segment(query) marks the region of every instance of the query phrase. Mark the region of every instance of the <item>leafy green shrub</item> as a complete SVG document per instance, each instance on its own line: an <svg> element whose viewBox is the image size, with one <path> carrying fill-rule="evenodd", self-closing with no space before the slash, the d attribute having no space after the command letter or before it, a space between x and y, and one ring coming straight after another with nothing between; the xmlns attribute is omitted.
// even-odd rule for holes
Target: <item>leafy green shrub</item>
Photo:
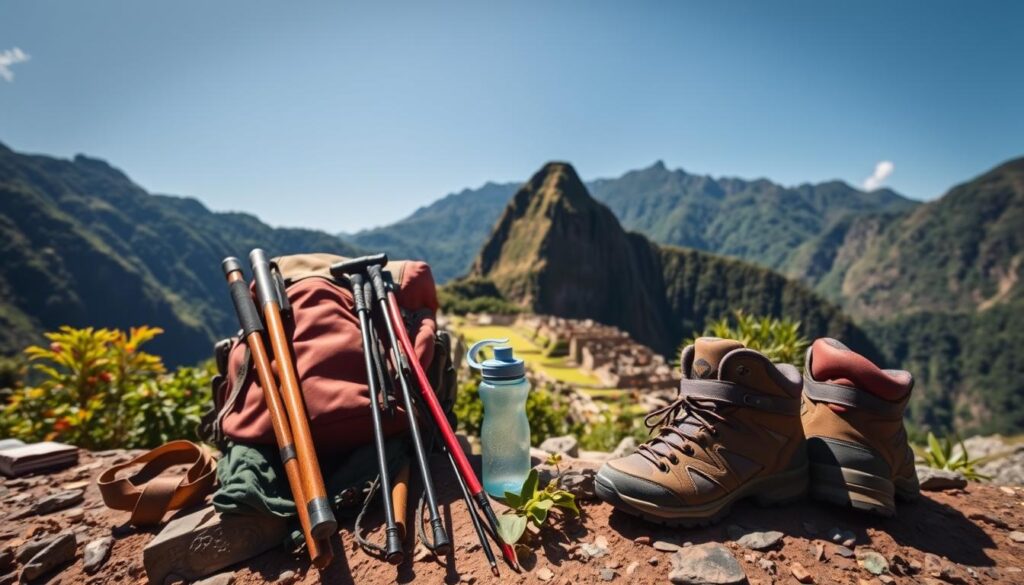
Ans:
<svg viewBox="0 0 1024 585"><path fill-rule="evenodd" d="M624 438L631 437L636 439L638 443L646 441L649 437L649 433L643 423L643 415L635 412L634 402L627 397L623 397L607 411L603 412L597 420L588 423L575 425L573 432L578 438L580 449L607 452L614 450Z"/></svg>
<svg viewBox="0 0 1024 585"><path fill-rule="evenodd" d="M694 333L694 337L684 342L683 347L694 343L696 337L703 336L719 337L737 340L749 348L761 352L774 362L789 363L799 366L803 364L804 355L809 344L808 340L802 336L800 330L801 322L785 318L761 317L748 314L741 310L736 310L731 318L724 317L709 324L703 334Z"/></svg>
<svg viewBox="0 0 1024 585"><path fill-rule="evenodd" d="M551 512L557 511L562 519L579 515L579 509L575 502L575 495L558 487L558 477L552 479L545 488L539 489L539 476L536 468L531 470L519 493L506 492L504 500L511 509L499 517L499 533L505 543L516 544L532 533L527 531L528 525L533 525L534 533L538 533L552 516Z"/></svg>
<svg viewBox="0 0 1024 585"><path fill-rule="evenodd" d="M979 473L975 469L975 462L971 460L970 456L962 440L958 438L954 441L949 435L940 440L930 431L927 436L927 446L923 453L926 464L933 468L958 472L970 481L979 481L989 479L989 477ZM954 457L953 450L956 444L960 445L960 450Z"/></svg>
<svg viewBox="0 0 1024 585"><path fill-rule="evenodd" d="M521 312L522 308L504 299L492 281L488 279L476 277L470 277L452 281L438 288L438 298L441 308L445 313L455 315L462 315L470 313L514 314Z"/></svg>
<svg viewBox="0 0 1024 585"><path fill-rule="evenodd" d="M141 346L161 333L162 329L143 326L126 331L90 328L77 329L66 326L45 335L51 342L48 347L31 346L25 350L31 365L29 380L24 387L12 389L0 416L0 431L5 435L31 441L58 440L91 449L152 447L171 439L191 437L206 401L213 368L212 364L197 368L182 368L168 376L160 357L140 351Z"/></svg>
<svg viewBox="0 0 1024 585"><path fill-rule="evenodd" d="M569 432L566 420L568 409L560 404L557 396L547 388L532 388L525 404L530 427L532 445L538 445L549 437L560 436ZM460 384L454 408L459 430L471 436L479 436L484 414L483 404L480 398L478 389L480 381L479 375L473 375Z"/></svg>

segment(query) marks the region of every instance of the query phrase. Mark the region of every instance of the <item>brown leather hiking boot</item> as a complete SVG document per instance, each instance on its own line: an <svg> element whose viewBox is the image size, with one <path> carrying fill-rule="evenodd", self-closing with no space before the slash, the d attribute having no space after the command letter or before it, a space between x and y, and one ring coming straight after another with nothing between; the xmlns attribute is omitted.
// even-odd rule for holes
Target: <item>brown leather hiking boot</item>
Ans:
<svg viewBox="0 0 1024 585"><path fill-rule="evenodd" d="M834 339L823 338L815 341L807 353L805 368L804 397L801 416L808 445L811 479L811 495L817 499L887 516L896 514L895 498L914 499L920 492L914 464L914 455L908 443L903 416L913 385L913 378L909 372L898 370L883 370Z"/></svg>
<svg viewBox="0 0 1024 585"><path fill-rule="evenodd" d="M799 412L802 382L798 370L789 364L772 364L767 358L735 341L716 338L700 338L681 353L683 379L675 402L648 415L645 421L654 435L633 454L607 462L596 475L596 492L603 500L624 511L663 524L690 526L709 524L725 516L735 501L752 496L761 504L779 503L801 497L807 489L807 462Z"/></svg>

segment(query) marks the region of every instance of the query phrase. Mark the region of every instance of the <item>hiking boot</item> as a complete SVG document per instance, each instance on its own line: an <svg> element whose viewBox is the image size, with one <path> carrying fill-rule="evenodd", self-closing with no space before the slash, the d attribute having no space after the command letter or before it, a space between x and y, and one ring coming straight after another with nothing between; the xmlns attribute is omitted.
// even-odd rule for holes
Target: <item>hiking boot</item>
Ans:
<svg viewBox="0 0 1024 585"><path fill-rule="evenodd" d="M817 499L887 516L896 514L895 497L910 500L920 494L913 454L908 442L903 416L913 385L913 378L909 372L898 370L883 370L835 339L823 338L815 341L806 354L804 396L801 416L808 445L811 479L811 495Z"/></svg>
<svg viewBox="0 0 1024 585"><path fill-rule="evenodd" d="M764 504L780 503L802 497L807 488L807 466L804 440L799 414L802 380L797 368L787 364L772 364L766 357L730 339L700 338L681 352L682 380L676 401L649 414L645 420L653 435L631 455L609 461L597 473L595 484L597 496L622 511L667 525L694 526L709 524L727 515L733 503L749 496Z"/></svg>

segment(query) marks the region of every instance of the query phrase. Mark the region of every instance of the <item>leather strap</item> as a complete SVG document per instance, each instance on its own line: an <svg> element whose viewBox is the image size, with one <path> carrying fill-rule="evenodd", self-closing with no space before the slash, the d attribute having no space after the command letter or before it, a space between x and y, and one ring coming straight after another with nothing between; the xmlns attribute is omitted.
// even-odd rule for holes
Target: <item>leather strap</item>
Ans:
<svg viewBox="0 0 1024 585"><path fill-rule="evenodd" d="M708 400L746 407L779 414L797 416L800 411L800 398L791 397L773 396L751 390L742 386L728 381L683 379L680 384L680 390L679 395L688 397L698 400Z"/></svg>
<svg viewBox="0 0 1024 585"><path fill-rule="evenodd" d="M202 500L214 488L216 464L212 456L201 447L188 441L180 440L170 442L128 461L105 470L98 478L97 483L106 506L112 509L131 511L130 523L137 526L158 525L167 511L186 507ZM184 475L163 475L170 467L183 464L192 464ZM127 477L117 477L120 470L142 463L142 469Z"/></svg>

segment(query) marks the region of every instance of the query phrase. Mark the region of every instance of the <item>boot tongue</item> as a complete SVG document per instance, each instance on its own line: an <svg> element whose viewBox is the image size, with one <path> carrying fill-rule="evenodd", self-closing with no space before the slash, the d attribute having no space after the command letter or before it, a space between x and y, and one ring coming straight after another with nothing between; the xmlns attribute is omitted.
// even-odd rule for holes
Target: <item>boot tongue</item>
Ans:
<svg viewBox="0 0 1024 585"><path fill-rule="evenodd" d="M719 364L724 356L731 351L745 347L741 342L735 340L713 337L703 337L696 339L694 345L694 357L691 372L691 379L717 379Z"/></svg>

